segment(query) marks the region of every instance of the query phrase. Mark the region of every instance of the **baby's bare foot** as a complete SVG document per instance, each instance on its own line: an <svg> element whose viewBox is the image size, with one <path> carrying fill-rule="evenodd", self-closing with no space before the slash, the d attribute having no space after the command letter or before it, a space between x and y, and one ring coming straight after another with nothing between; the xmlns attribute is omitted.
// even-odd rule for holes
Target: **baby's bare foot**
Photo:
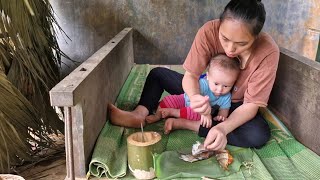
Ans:
<svg viewBox="0 0 320 180"><path fill-rule="evenodd" d="M173 129L174 131L174 123L176 119L177 118L168 118L165 122L164 128L164 132L165 134L169 134Z"/></svg>
<svg viewBox="0 0 320 180"><path fill-rule="evenodd" d="M169 134L172 130L180 129L184 129L191 130L195 132L198 132L200 125L200 121L193 121L181 118L168 118L165 123L164 128L164 132L165 134Z"/></svg>
<svg viewBox="0 0 320 180"><path fill-rule="evenodd" d="M161 116L162 118L173 117L179 118L180 116L180 109L168 108L162 108L158 110L161 114Z"/></svg>
<svg viewBox="0 0 320 180"><path fill-rule="evenodd" d="M161 118L162 117L156 114L154 115L150 115L146 117L146 122L149 124L159 121Z"/></svg>

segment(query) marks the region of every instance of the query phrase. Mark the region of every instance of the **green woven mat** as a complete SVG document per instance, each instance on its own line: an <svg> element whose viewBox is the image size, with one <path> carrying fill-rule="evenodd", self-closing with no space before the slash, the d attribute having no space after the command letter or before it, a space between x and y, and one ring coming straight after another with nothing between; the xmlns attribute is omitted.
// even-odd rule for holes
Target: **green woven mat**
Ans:
<svg viewBox="0 0 320 180"><path fill-rule="evenodd" d="M156 174L159 179L199 179L204 176L219 179L319 179L320 175L320 157L294 139L290 134L286 133L273 123L269 123L272 130L272 138L263 148L259 149L242 148L231 146L226 146L234 157L234 161L230 166L229 171L223 171L214 157L207 160L191 163L184 162L178 158L178 151L184 151L189 150L196 141L204 141L194 133L190 131L182 130L174 131L168 135L163 134L163 127L164 121L159 122L145 127L145 131L158 131L162 136L161 142L164 148L164 152L155 156ZM99 177L134 179L127 169L127 152L126 137L138 129L127 129L122 127L114 126L107 122L99 136L90 162L88 175ZM125 110L129 110L133 109L138 101L147 75L151 68L147 65L136 65L132 70L117 99L117 106Z"/></svg>

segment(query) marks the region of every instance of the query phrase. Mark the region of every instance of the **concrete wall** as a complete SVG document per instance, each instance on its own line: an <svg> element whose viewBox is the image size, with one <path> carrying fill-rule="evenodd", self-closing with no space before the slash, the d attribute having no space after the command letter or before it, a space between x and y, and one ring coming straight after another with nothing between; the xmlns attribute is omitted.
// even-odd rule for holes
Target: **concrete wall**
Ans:
<svg viewBox="0 0 320 180"><path fill-rule="evenodd" d="M318 47L320 27L320 0L295 0L279 1L273 0L269 1L263 0L266 7L267 13L267 18L264 30L272 35L272 36L280 46L285 48L309 59L315 60Z"/></svg>
<svg viewBox="0 0 320 180"><path fill-rule="evenodd" d="M51 0L52 5L57 15L57 19L60 24L71 40L66 39L63 35L59 34L59 42L61 49L73 59L80 62L84 61L104 44L125 27L129 26L134 28L134 51L136 63L163 64L181 64L186 56L192 43L194 37L198 29L207 21L211 19L218 18L224 7L229 2L225 0L115 0ZM319 24L320 1L316 0L290 0L286 1L270 0L264 2L267 13L267 19L264 30L272 35L279 45L299 54L307 57L311 59L315 59L319 38L320 22ZM79 64L74 64L66 61L67 65L71 67L64 66L63 75L70 72Z"/></svg>

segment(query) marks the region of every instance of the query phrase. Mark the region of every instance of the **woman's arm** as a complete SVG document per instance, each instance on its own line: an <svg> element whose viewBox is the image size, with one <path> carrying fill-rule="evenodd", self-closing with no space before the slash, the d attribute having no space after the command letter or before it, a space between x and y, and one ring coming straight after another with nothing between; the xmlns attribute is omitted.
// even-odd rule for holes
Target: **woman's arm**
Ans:
<svg viewBox="0 0 320 180"><path fill-rule="evenodd" d="M199 113L202 114L209 114L211 110L211 108L209 102L209 97L200 95L199 80L199 76L192 74L186 71L183 78L182 83L183 88L185 92L188 96L190 100L190 106L194 111Z"/></svg>
<svg viewBox="0 0 320 180"><path fill-rule="evenodd" d="M197 94L200 94L199 79L199 77L197 75L190 73L187 71L186 71L183 78L182 82L182 86L185 93L190 97Z"/></svg>
<svg viewBox="0 0 320 180"><path fill-rule="evenodd" d="M227 143L227 134L229 133L238 127L250 120L257 114L259 107L257 104L251 103L245 103L240 106L230 114L228 118L226 120L211 128L204 142L204 146L209 149L216 150L220 150L224 149Z"/></svg>

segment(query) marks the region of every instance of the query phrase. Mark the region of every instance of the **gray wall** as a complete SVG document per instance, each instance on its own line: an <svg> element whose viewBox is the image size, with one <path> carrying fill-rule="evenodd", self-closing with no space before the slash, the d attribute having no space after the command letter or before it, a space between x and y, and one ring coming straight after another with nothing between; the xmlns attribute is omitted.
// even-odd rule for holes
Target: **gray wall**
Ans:
<svg viewBox="0 0 320 180"><path fill-rule="evenodd" d="M266 6L267 14L267 19L264 28L265 31L272 35L272 36L280 46L297 53L301 55L310 59L315 60L316 56L319 39L320 23L320 0L288 0L284 1L270 0L262 0Z"/></svg>
<svg viewBox="0 0 320 180"><path fill-rule="evenodd" d="M198 29L207 21L216 18L218 18L224 7L229 2L226 0L92 0L88 1L84 0L51 0L53 8L57 15L57 20L69 37L71 41L61 34L59 36L59 43L62 50L73 59L80 62L85 60L125 27L129 26L134 28L134 51L136 63L161 64L181 64L186 56L192 43L194 37ZM267 12L267 19L264 30L272 35L279 45L304 56L314 59L316 54L318 43L320 25L319 20L319 8L320 2L317 0L291 0L287 1L269 0L264 1ZM63 75L67 74L77 66L80 65L64 61L69 66L63 66Z"/></svg>

